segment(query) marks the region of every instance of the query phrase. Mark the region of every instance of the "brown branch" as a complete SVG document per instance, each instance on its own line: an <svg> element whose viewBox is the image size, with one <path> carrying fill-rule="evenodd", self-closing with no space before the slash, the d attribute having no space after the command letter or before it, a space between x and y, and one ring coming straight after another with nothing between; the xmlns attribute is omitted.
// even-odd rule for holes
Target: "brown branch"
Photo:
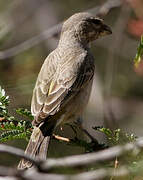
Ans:
<svg viewBox="0 0 143 180"><path fill-rule="evenodd" d="M40 180L38 179L47 180L67 180L80 180L78 179L87 180L101 180L101 179L113 176L114 177L118 177L128 175L130 172L124 167L122 167L116 170L113 168L108 169L110 168L96 170L87 172L79 173L75 175L70 175L52 174L39 172L35 169L30 169L24 172L22 171L18 171L14 169L6 167L0 167L0 179L3 180L7 179L9 177L14 179L12 180L21 180L25 179L30 180ZM4 173L2 172L3 170L4 172ZM2 176L4 177L1 177Z"/></svg>
<svg viewBox="0 0 143 180"><path fill-rule="evenodd" d="M143 148L143 138L142 138L133 143L129 143L123 146L115 146L111 148L94 153L90 153L81 155L76 155L68 157L54 159L50 159L50 158L46 160L46 161L41 164L41 169L45 171L47 171L54 168L60 167L71 167L84 166L95 163L108 161L116 158L126 154L126 153L131 152L136 148Z"/></svg>
<svg viewBox="0 0 143 180"><path fill-rule="evenodd" d="M107 15L111 9L121 6L122 2L121 4L121 0L109 0L103 4L100 9L98 13L97 14L98 16L103 17Z"/></svg>
<svg viewBox="0 0 143 180"><path fill-rule="evenodd" d="M42 42L43 41L47 40L48 38L53 37L58 34L59 34L60 31L62 26L62 22L58 24L47 30L36 36L32 37L32 38L27 40L20 44L11 48L1 51L0 52L0 60L4 60L5 59L16 55L38 44ZM93 12L94 15L103 16L107 15L112 8L119 7L121 5L120 0L108 0L106 3L99 7L99 6L96 7L85 11L92 12Z"/></svg>
<svg viewBox="0 0 143 180"><path fill-rule="evenodd" d="M73 180L80 180L78 179L85 180L100 180L107 177L115 176L117 177L129 174L129 171L125 168L121 168L116 171L114 169L110 169L106 168L108 169L101 169L87 172L81 173L74 175L66 175L52 174L40 173L36 171L34 171L31 173L27 173L23 174L23 176L21 177L32 180L37 180L35 179L39 180L40 179L45 180L49 179L47 180L70 180L68 179Z"/></svg>
<svg viewBox="0 0 143 180"><path fill-rule="evenodd" d="M62 25L60 22L59 24L58 24L47 30L38 35L33 37L34 38L29 39L18 45L3 51L0 51L0 59L2 60L6 58L8 58L12 56L14 56L30 48L47 39L51 37L57 35L55 34L59 33L60 30Z"/></svg>
<svg viewBox="0 0 143 180"><path fill-rule="evenodd" d="M134 174L134 173L131 169L130 171L123 167L115 169L113 168L109 169L109 168L85 172L74 175L69 175L53 174L45 173L47 172L51 169L58 167L62 168L63 167L73 167L87 165L99 162L104 162L108 160L111 160L117 157L124 155L129 152L137 153L139 149L143 148L143 137L137 140L137 141L133 143L129 143L123 146L117 146L101 151L94 153L88 153L88 154L72 156L63 158L51 159L46 159L48 160L42 163L40 161L36 160L33 161L33 159L27 155L24 155L22 150L20 150L17 148L13 148L9 146L5 145L0 145L0 152L6 152L12 154L13 154L22 158L26 158L28 160L35 163L35 166L39 166L41 171L37 171L37 169L36 168L32 168L26 171L18 171L18 170L6 167L0 167L0 179L3 180L9 180L7 179L16 180L24 180L22 179L36 180L40 179L44 180L48 179L49 180L55 180L53 179L60 180L76 180L80 179L85 180L98 180L103 179L109 177L114 177L125 176L131 174L129 173ZM142 161L139 163L141 168L142 166ZM139 167L138 171L141 172L142 168L140 169Z"/></svg>
<svg viewBox="0 0 143 180"><path fill-rule="evenodd" d="M120 146L115 146L111 148L94 153L89 153L80 155L76 155L67 157L54 159L55 158L48 158L46 161L42 162L35 159L28 155L24 154L24 151L20 150L20 149L1 144L0 147L0 152L6 152L17 156L21 158L24 158L32 162L35 166L41 168L39 169L46 172L54 168L60 167L69 167L84 166L95 163L108 161L120 156L124 155L129 152L133 152L135 149L140 148L140 149L143 148L143 137L141 138L139 138L136 142L132 143L127 143L126 145Z"/></svg>

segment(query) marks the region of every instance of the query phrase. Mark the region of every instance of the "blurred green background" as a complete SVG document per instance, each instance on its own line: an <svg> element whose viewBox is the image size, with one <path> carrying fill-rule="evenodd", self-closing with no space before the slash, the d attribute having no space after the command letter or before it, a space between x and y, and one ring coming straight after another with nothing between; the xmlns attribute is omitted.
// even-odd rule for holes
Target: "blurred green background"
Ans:
<svg viewBox="0 0 143 180"><path fill-rule="evenodd" d="M83 123L88 130L101 141L107 141L100 133L95 134L95 132L91 128L96 125L104 125L111 128L116 128L118 127L130 133L133 133L139 136L143 135L142 127L143 123L143 64L141 63L138 68L134 68L133 60L135 56L139 42L140 36L143 32L143 14L141 13L143 10L143 6L139 5L140 0L133 0L134 3L126 4L125 0L122 6L113 9L104 17L106 23L112 27L113 34L93 42L91 47L95 58L96 69L92 92ZM76 12L87 11L91 9L93 14L107 1L103 0L77 0L79 1L71 0L51 0L12 0L14 1L7 0L3 1L1 0L0 3L0 85L5 89L11 100L9 111L15 115L15 109L21 107L30 109L30 107L32 92L38 73L44 60L49 53L50 52L55 49L58 43L59 33L47 39L49 35L48 29L63 21ZM52 140L50 148L49 156L55 157L81 153L83 152L82 148L66 146ZM5 154L0 154L0 163L9 165L18 163L18 158ZM18 140L7 143L24 149L27 143L23 140ZM58 131L58 133L67 137L72 137L73 133L67 126L62 132Z"/></svg>

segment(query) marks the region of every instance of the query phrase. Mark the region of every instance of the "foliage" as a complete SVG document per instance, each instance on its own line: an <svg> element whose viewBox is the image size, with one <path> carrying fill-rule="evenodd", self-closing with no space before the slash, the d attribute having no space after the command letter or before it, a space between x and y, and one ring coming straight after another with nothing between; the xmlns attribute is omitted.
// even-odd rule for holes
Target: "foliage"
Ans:
<svg viewBox="0 0 143 180"><path fill-rule="evenodd" d="M100 127L93 127L93 129L103 133L104 134L105 134L110 144L110 145L114 146L112 145L124 144L128 142L133 142L135 141L137 137L133 134L129 134L124 132L120 129L110 130L112 129L107 128L100 126L102 127L98 126Z"/></svg>
<svg viewBox="0 0 143 180"><path fill-rule="evenodd" d="M33 117L30 111L26 109L22 108L19 108L15 111L20 115L25 116L31 120L33 120Z"/></svg>
<svg viewBox="0 0 143 180"><path fill-rule="evenodd" d="M135 66L138 66L141 61L143 57L143 34L141 37L140 43L138 47L136 55L134 60Z"/></svg>
<svg viewBox="0 0 143 180"><path fill-rule="evenodd" d="M9 100L9 96L6 96L5 91L5 90L0 87L0 120L4 119L11 120L13 119L13 117L8 115L8 111L7 106L8 106L10 101Z"/></svg>
<svg viewBox="0 0 143 180"><path fill-rule="evenodd" d="M6 96L5 90L0 87L0 142L4 142L4 141L16 139L20 138L29 139L29 138L31 134L32 126L30 121L26 120L19 120L13 116L9 114L8 110L8 106L10 102L9 97L10 96ZM32 116L30 112L26 109L19 108L16 112L21 115L23 115L29 118L30 119L32 119Z"/></svg>

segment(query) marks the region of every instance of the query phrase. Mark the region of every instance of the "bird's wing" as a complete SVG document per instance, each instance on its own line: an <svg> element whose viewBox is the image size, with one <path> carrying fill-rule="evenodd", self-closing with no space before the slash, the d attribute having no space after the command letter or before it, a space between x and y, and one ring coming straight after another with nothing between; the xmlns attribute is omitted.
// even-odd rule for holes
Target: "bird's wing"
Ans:
<svg viewBox="0 0 143 180"><path fill-rule="evenodd" d="M83 54L75 54L73 57L73 53L67 60L67 57L62 56L62 60L59 60L57 68L55 73L49 84L39 83L35 89L34 91L32 104L34 111L34 112L38 113L43 116L43 113L47 118L47 116L56 114L57 112L61 110L61 108L65 106L69 100L77 94L86 83L87 82L93 77L94 71L94 65L89 63L89 58L87 55ZM44 73L45 69L40 70ZM45 79L45 75L43 75L43 79ZM37 121L39 121L38 119L37 117ZM36 122L39 123L41 122Z"/></svg>
<svg viewBox="0 0 143 180"><path fill-rule="evenodd" d="M43 107L43 106L48 95L52 80L57 68L57 65L59 57L57 55L56 50L54 51L48 55L48 56L45 60L42 66L37 79L35 87L33 91L33 94L31 104L31 111L33 116L36 117L40 112Z"/></svg>

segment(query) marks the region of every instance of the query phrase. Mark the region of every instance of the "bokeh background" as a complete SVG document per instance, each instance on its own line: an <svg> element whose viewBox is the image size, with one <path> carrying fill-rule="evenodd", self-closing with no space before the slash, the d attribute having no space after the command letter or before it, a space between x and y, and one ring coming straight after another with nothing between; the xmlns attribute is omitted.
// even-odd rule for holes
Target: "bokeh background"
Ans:
<svg viewBox="0 0 143 180"><path fill-rule="evenodd" d="M101 133L96 134L92 129L93 126L99 126L103 125L113 129L120 128L127 132L132 133L138 136L143 136L142 126L143 128L143 65L142 61L136 69L133 60L137 51L137 47L139 43L141 34L143 33L143 4L142 0L126 0L120 1L115 0L115 2L118 7L112 9L108 12L105 12L104 20L112 28L113 34L93 42L91 47L95 58L96 69L92 92L85 116L83 126L87 128L90 133L102 142L106 140ZM32 92L38 73L44 60L49 53L56 48L59 38L61 26L61 23L74 13L84 11L90 11L95 15L102 5L108 1L104 0L60 0L12 0L0 1L0 2L0 84L6 91L10 98L11 102L9 108L11 114L15 115L15 109L21 107L30 109L30 107ZM54 157L62 156L80 153L84 150L80 148L67 146L52 140L50 148L49 156ZM8 165L17 164L18 158L5 154L0 154L0 163ZM27 143L25 140L18 140L7 143L24 149ZM59 133L67 137L73 136L73 132L68 128L66 127Z"/></svg>

